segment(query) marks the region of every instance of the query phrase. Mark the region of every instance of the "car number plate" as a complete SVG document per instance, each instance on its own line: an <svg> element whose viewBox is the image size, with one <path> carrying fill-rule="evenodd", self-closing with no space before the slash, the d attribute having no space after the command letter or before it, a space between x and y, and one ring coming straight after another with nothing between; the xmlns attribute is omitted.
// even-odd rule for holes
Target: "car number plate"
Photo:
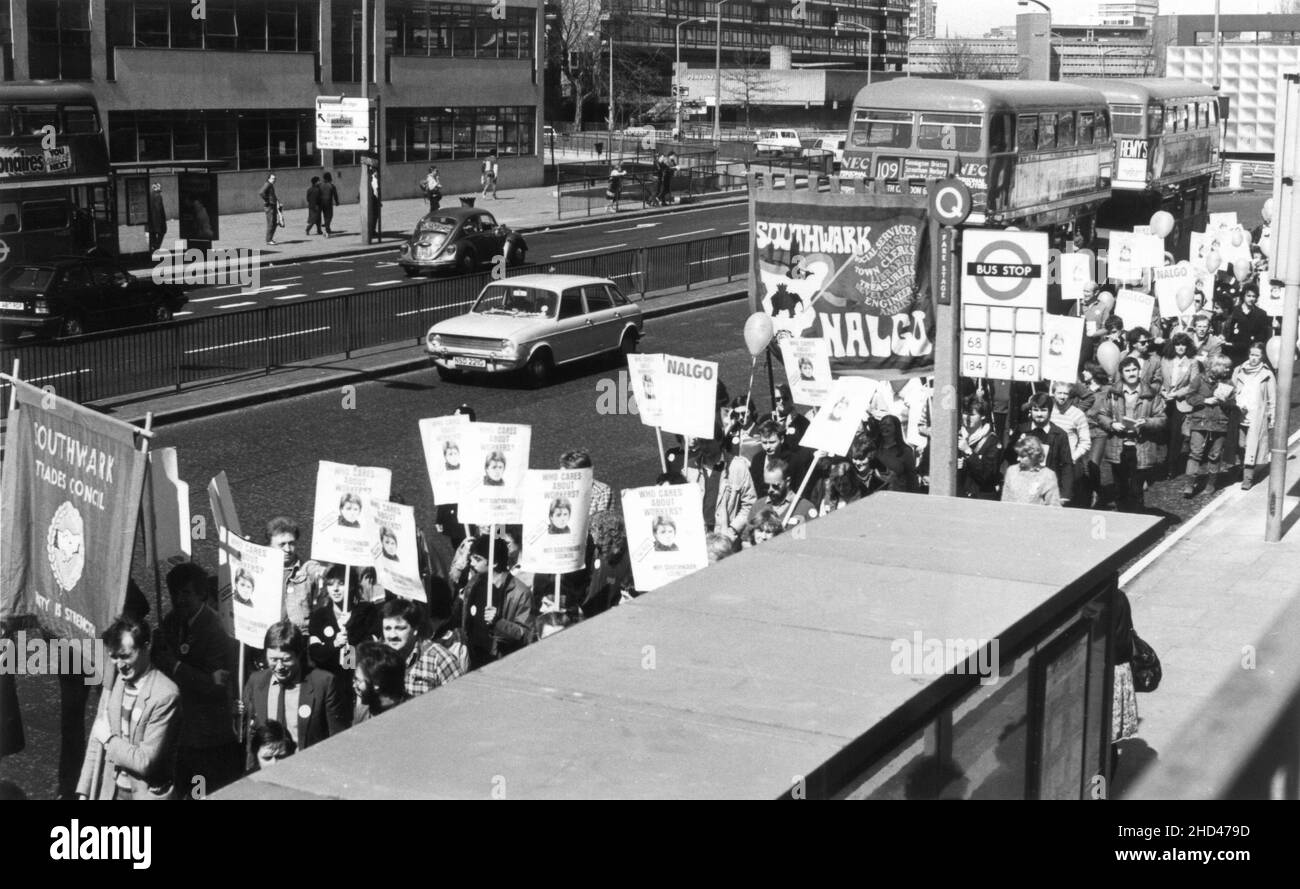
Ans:
<svg viewBox="0 0 1300 889"><path fill-rule="evenodd" d="M0 301L0 310L13 311L23 311L25 308L24 302Z"/></svg>
<svg viewBox="0 0 1300 889"><path fill-rule="evenodd" d="M486 360L481 358L465 357L457 357L453 359L455 366L460 367L467 367L486 368Z"/></svg>

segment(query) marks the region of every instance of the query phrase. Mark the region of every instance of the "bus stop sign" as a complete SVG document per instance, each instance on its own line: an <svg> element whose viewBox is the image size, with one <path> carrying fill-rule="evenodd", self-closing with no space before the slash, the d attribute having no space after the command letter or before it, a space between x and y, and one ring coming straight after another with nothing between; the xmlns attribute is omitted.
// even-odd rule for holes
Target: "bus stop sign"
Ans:
<svg viewBox="0 0 1300 889"><path fill-rule="evenodd" d="M1048 234L1039 232L1014 232L986 229L966 229L963 235L963 269L961 295L963 303L1024 308L1046 309L1047 295L1047 269L1049 258Z"/></svg>
<svg viewBox="0 0 1300 889"><path fill-rule="evenodd" d="M928 208L932 217L944 226L957 226L965 222L971 212L972 198L968 187L956 177L948 177L931 183L928 190Z"/></svg>

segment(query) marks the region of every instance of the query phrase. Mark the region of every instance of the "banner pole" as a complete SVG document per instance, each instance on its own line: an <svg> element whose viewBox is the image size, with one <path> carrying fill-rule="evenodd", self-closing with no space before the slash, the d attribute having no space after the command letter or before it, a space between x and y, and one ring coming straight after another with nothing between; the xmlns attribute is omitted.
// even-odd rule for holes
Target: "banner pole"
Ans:
<svg viewBox="0 0 1300 889"><path fill-rule="evenodd" d="M667 474L666 458L661 426L655 426L657 440L657 444L662 473Z"/></svg>
<svg viewBox="0 0 1300 889"><path fill-rule="evenodd" d="M817 466L817 461L815 458L804 477L796 494L788 508L785 516L783 520L783 527L788 525L799 500L801 499L806 488Z"/></svg>
<svg viewBox="0 0 1300 889"><path fill-rule="evenodd" d="M562 611L562 606L561 575L557 572L554 576L556 611L557 613Z"/></svg>
<svg viewBox="0 0 1300 889"><path fill-rule="evenodd" d="M149 560L152 564L155 586L155 604L157 617L160 627L162 615L162 578L158 562L159 553L157 535L157 518L155 508L155 488L153 478L153 467L149 448L150 440L147 436L144 441L142 451L145 456L145 482L143 498L142 515L145 527L146 543L150 556ZM151 435L153 412L147 412L144 427L145 436Z"/></svg>
<svg viewBox="0 0 1300 889"><path fill-rule="evenodd" d="M486 581L484 619L486 624L486 609L493 606L494 557L496 533L496 523L489 523L489 549L486 570Z"/></svg>
<svg viewBox="0 0 1300 889"><path fill-rule="evenodd" d="M16 386L11 385L11 389L8 411L11 415L17 406L17 390ZM20 359L14 358L12 368L12 373L9 379L13 381L17 381L19 377L20 365ZM4 379L4 375L0 373L0 379Z"/></svg>
<svg viewBox="0 0 1300 889"><path fill-rule="evenodd" d="M747 390L746 407L746 411L749 411L749 406L752 402L752 395L753 385L757 364L757 357L755 354L751 361L751 371ZM768 360L770 364L770 354Z"/></svg>

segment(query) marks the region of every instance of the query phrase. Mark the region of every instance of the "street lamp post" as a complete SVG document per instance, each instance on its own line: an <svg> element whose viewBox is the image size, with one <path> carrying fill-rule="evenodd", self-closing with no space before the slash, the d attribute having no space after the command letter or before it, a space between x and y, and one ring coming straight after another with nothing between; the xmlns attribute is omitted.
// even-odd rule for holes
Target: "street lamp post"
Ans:
<svg viewBox="0 0 1300 889"><path fill-rule="evenodd" d="M691 18L676 25L676 53L675 58L676 66L674 70L674 95L676 114L676 132L680 135L682 124L682 108L680 84L680 65L681 29L686 25L699 22L704 20Z"/></svg>
<svg viewBox="0 0 1300 889"><path fill-rule="evenodd" d="M870 27L854 22L845 21L843 22L837 22L834 28L837 32L840 28L855 28L866 31L868 35L867 72L867 85L870 86L872 82L873 54L874 46L874 29Z"/></svg>
<svg viewBox="0 0 1300 889"><path fill-rule="evenodd" d="M715 106L714 117L713 140L716 147L720 141L721 77L721 6L730 0L715 0L717 17L716 24L715 57Z"/></svg>

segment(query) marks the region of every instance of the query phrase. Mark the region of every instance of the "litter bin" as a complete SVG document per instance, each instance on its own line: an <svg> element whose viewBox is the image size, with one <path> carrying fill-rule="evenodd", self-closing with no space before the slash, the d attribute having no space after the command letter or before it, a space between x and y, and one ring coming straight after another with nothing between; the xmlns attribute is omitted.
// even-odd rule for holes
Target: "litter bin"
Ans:
<svg viewBox="0 0 1300 889"><path fill-rule="evenodd" d="M460 206L467 208L474 208L476 196L463 196L459 198Z"/></svg>
<svg viewBox="0 0 1300 889"><path fill-rule="evenodd" d="M604 142L600 141L596 141L593 143L593 147L596 157L598 158L602 155L604 148Z"/></svg>

